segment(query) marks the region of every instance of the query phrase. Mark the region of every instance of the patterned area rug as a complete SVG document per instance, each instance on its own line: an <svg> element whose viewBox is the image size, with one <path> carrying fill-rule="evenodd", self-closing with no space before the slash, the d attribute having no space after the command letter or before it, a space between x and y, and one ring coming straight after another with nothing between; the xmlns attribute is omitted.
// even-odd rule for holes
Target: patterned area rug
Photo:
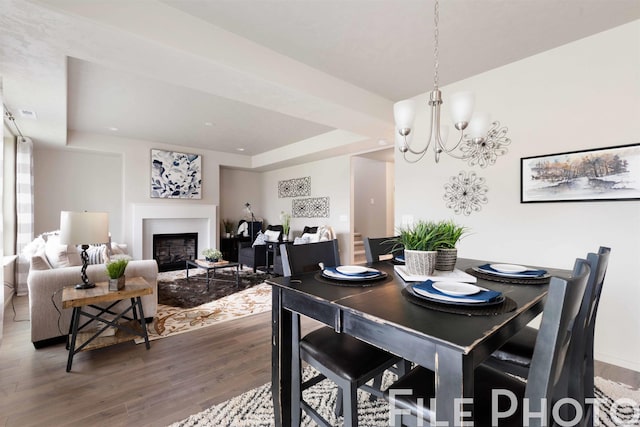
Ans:
<svg viewBox="0 0 640 427"><path fill-rule="evenodd" d="M185 308L193 308L227 296L262 283L271 276L262 272L253 273L252 268L240 269L238 281L236 284L236 268L227 268L209 272L209 284L203 269L189 269L189 278L186 277L187 271L183 270L158 273L158 303L174 307Z"/></svg>
<svg viewBox="0 0 640 427"><path fill-rule="evenodd" d="M271 389L272 384L268 383L171 425L170 427L219 426L242 427L270 427L274 425ZM640 391L631 389L628 386L596 377L596 397L600 400L599 426L619 426L640 425ZM341 425L342 419L336 419L333 413L337 392L335 385L326 379L303 393L305 400L311 403L313 407L333 425ZM389 426L389 404L381 399L371 403L368 399L369 395L359 390L358 393L359 425L368 427ZM395 378L393 374L386 373L383 380L384 387L390 385ZM302 427L315 426L314 422L303 413ZM309 378L313 368L306 368L302 378Z"/></svg>
<svg viewBox="0 0 640 427"><path fill-rule="evenodd" d="M245 278L253 274L251 270L241 270L243 281L249 283L244 289L194 307L188 308L176 307L159 303L156 315L152 323L148 325L149 340L154 340L191 331L223 322L271 310L271 286L263 283L266 274L256 275L251 281ZM161 294L160 289L162 283L167 283L173 280L184 280L186 276L186 270L179 271L159 273L158 277L159 299ZM206 282L198 280L194 286L203 288L206 293ZM198 274L197 269L189 271L190 283L192 274ZM211 289L218 286L218 281L211 281ZM145 341L139 337L135 342L140 343ZM232 281L231 286L226 288L231 289L236 285Z"/></svg>

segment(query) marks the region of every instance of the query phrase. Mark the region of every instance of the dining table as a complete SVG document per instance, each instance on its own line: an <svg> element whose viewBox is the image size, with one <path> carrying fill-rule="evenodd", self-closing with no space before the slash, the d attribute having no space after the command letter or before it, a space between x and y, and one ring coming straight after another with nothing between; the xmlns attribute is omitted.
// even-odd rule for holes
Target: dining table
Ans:
<svg viewBox="0 0 640 427"><path fill-rule="evenodd" d="M347 334L434 371L436 380L435 412L438 425L463 425L463 418L473 412L474 369L509 339L542 312L550 276L570 277L570 270L540 267L534 268L547 270L546 280L530 281L510 280L483 274L474 274L477 286L502 293L504 299L501 304L480 308L435 303L418 298L412 291L412 282L406 282L398 272L392 259L367 265L381 272L384 277L378 280L367 280L360 283L330 280L319 271L286 277L269 278L266 282L272 286L272 391L275 426L297 426L300 422L300 362L299 358L300 316L306 316L332 328L337 332ZM473 274L479 265L491 264L491 261L459 258L456 263L456 270Z"/></svg>

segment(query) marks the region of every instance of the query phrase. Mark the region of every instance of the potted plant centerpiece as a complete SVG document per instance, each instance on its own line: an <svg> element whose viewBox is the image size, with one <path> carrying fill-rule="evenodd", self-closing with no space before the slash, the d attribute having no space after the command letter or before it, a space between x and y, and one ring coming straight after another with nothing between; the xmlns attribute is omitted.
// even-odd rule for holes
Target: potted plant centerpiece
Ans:
<svg viewBox="0 0 640 427"><path fill-rule="evenodd" d="M435 268L437 252L437 248L441 245L438 226L435 222L421 220L414 224L399 229L398 237L391 239L395 244L393 251L398 251L404 248L405 265L408 272L413 275L432 275Z"/></svg>
<svg viewBox="0 0 640 427"><path fill-rule="evenodd" d="M446 221L441 221L437 223L439 237L437 251L435 270L446 271L451 271L454 269L457 258L457 250L456 246L458 242L466 233L468 229L466 227L456 224L451 220Z"/></svg>
<svg viewBox="0 0 640 427"><path fill-rule="evenodd" d="M282 211L281 212L280 216L281 220L283 229L283 233L282 240L284 241L288 241L288 238L290 229L290 225L291 215Z"/></svg>
<svg viewBox="0 0 640 427"><path fill-rule="evenodd" d="M130 257L126 255L114 255L106 262L105 266L107 273L109 277L109 282L108 287L109 291L115 291L124 289L125 285L125 270L128 264Z"/></svg>
<svg viewBox="0 0 640 427"><path fill-rule="evenodd" d="M209 248L204 250L203 251L202 253L205 257L206 261L213 262L217 262L222 259L222 252L214 248Z"/></svg>

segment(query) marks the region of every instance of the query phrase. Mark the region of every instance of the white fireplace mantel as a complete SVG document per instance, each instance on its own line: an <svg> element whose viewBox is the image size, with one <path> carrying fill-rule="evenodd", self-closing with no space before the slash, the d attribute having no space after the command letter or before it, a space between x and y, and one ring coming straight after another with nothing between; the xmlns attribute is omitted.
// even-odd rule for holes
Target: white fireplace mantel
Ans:
<svg viewBox="0 0 640 427"><path fill-rule="evenodd" d="M152 236L148 230L149 228L148 223L154 220L173 220L177 223L189 222L189 220L193 220L194 227L199 227L203 228L203 232L199 233L199 239L198 246L201 248L216 247L217 237L217 205L191 204L179 203L181 204L133 204L132 245L132 254L135 259L151 258L149 254L145 255L145 247L151 245L151 240ZM170 229L166 232L172 232Z"/></svg>

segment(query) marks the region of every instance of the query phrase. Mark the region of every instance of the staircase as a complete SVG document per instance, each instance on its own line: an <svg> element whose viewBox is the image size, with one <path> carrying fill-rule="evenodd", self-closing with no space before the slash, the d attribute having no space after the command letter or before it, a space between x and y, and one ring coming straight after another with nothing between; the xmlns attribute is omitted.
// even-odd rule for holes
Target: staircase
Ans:
<svg viewBox="0 0 640 427"><path fill-rule="evenodd" d="M366 257L365 252L364 245L361 233L354 233L353 237L354 245L353 250L354 260L354 264L366 264Z"/></svg>

